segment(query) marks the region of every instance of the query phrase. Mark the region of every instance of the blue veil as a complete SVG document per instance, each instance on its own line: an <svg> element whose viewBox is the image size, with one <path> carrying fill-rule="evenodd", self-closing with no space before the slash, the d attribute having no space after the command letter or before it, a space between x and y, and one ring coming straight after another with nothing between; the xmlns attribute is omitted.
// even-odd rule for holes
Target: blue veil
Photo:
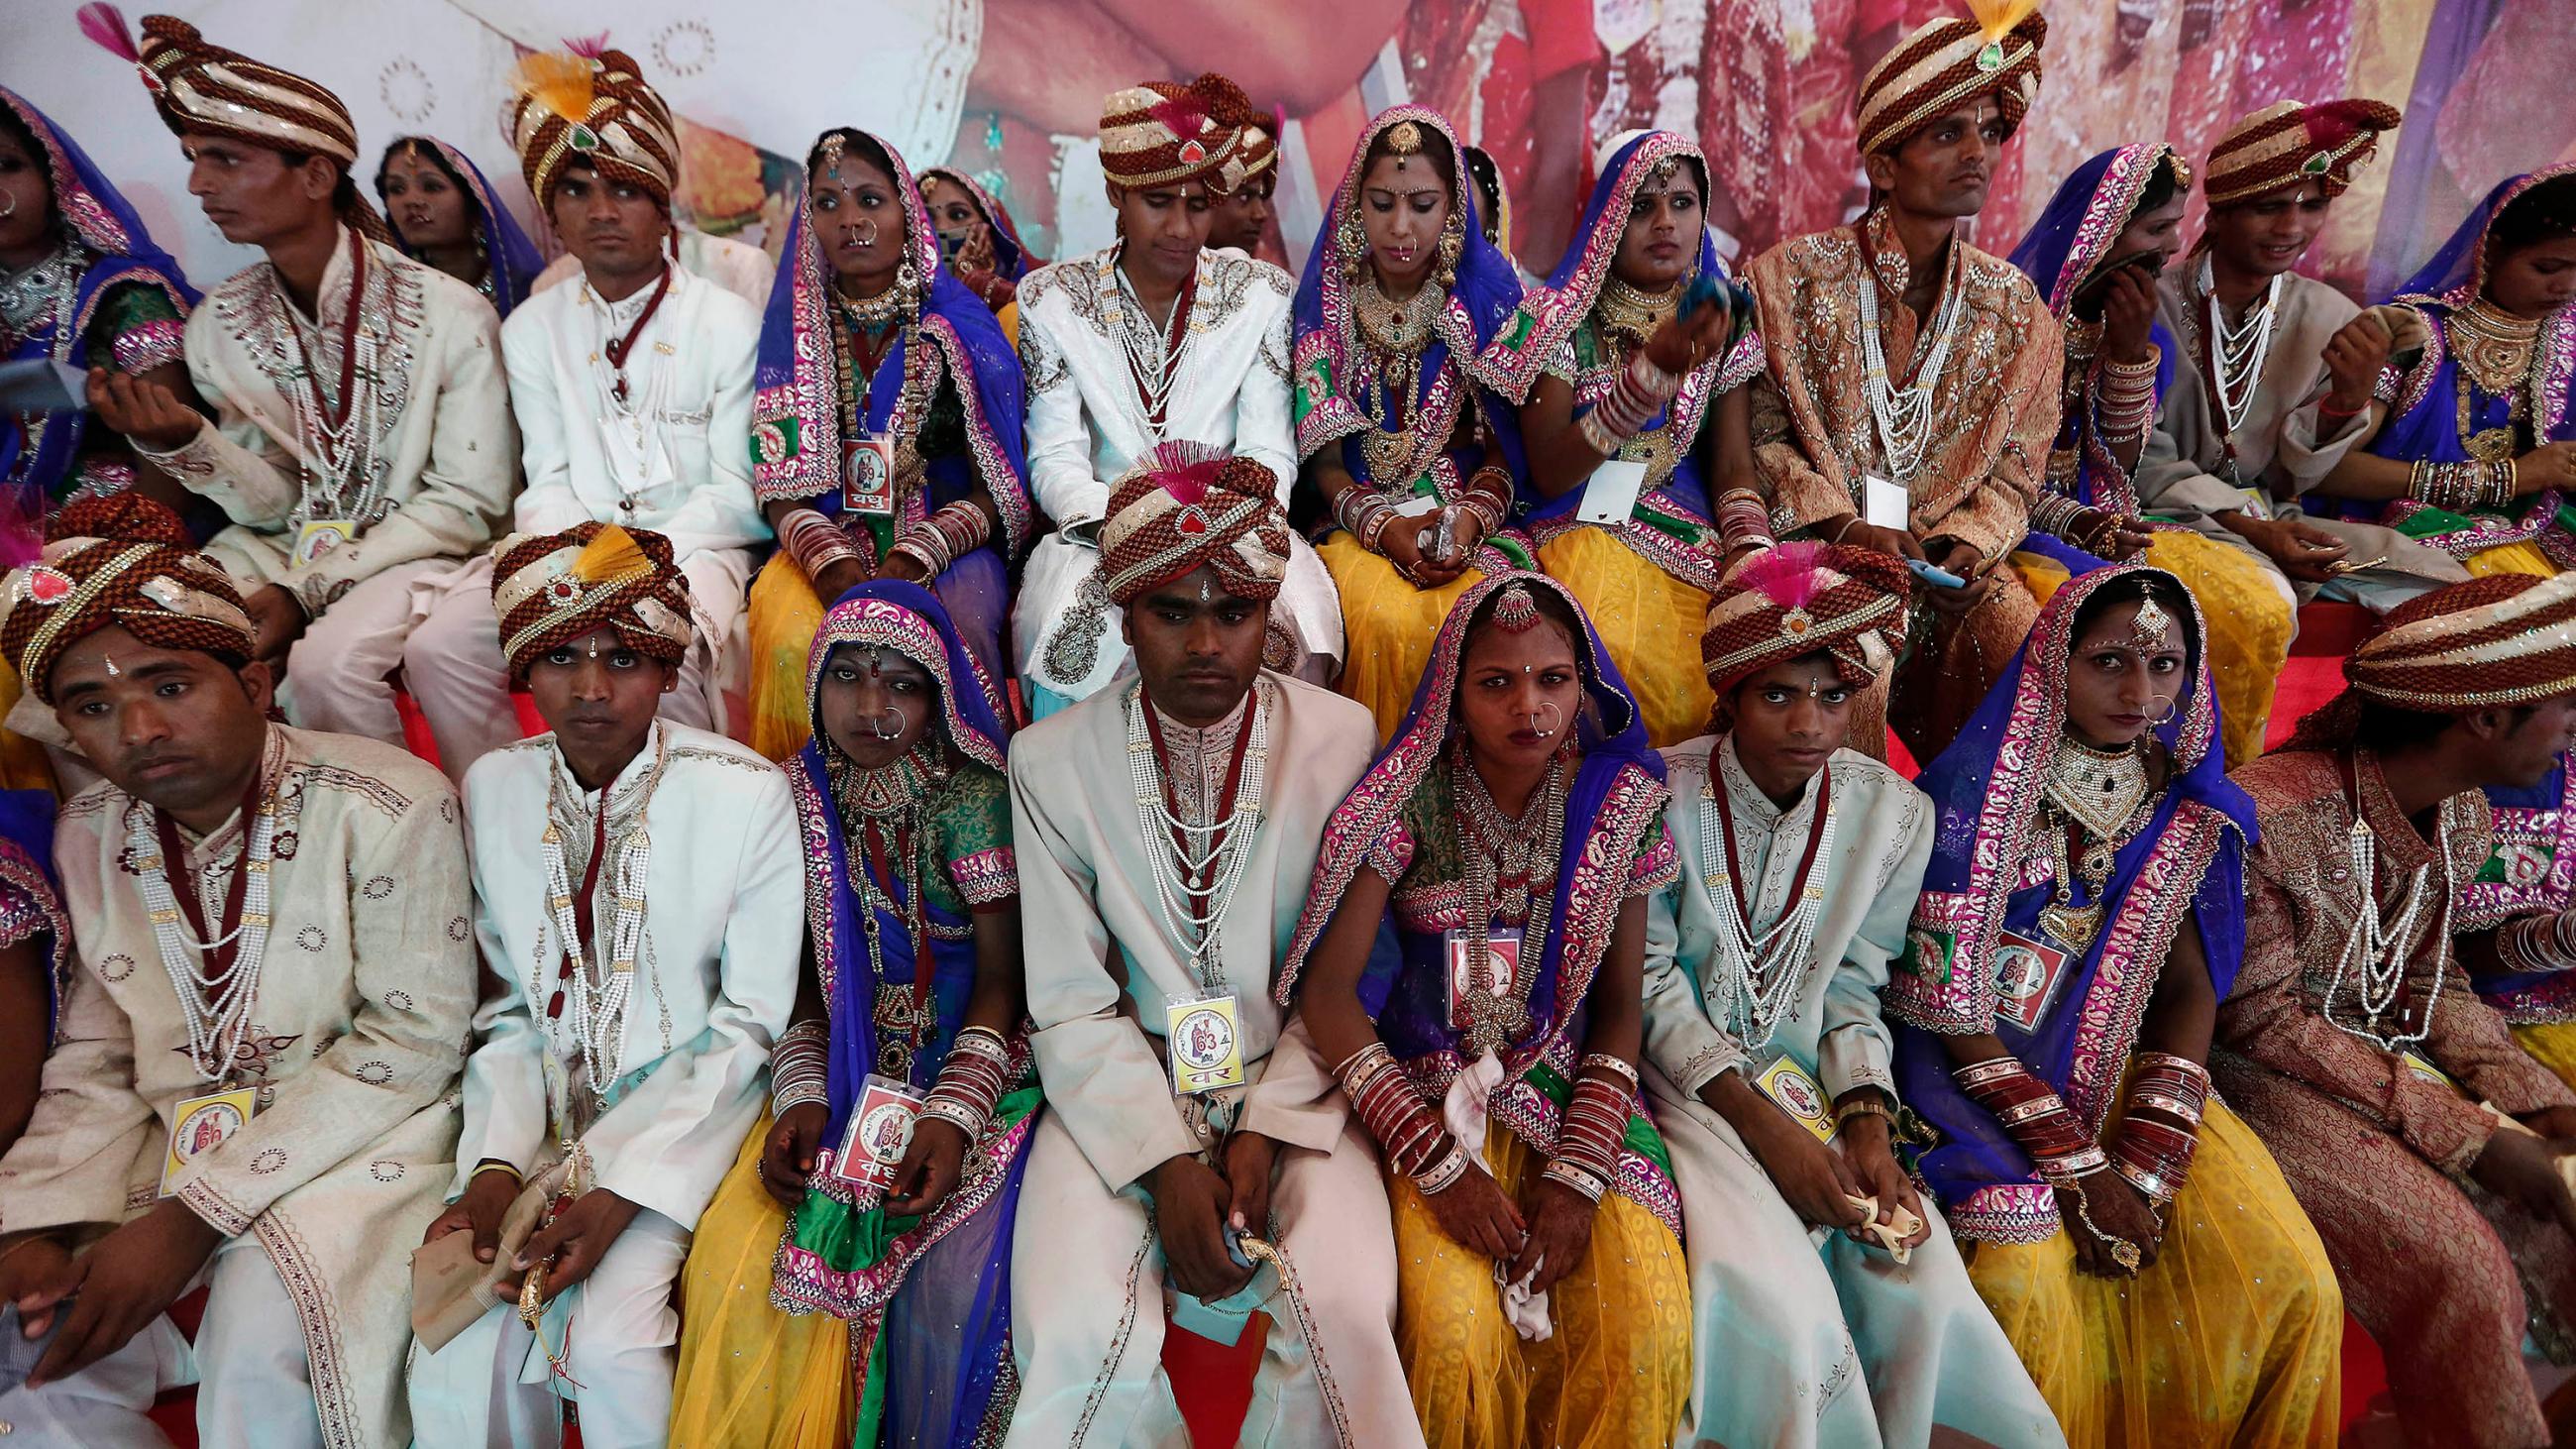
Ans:
<svg viewBox="0 0 2576 1449"><path fill-rule="evenodd" d="M48 172L54 207L62 228L92 255L75 289L69 312L19 338L6 357L12 361L46 358L76 364L86 364L86 334L109 290L129 282L160 290L184 318L199 299L174 258L154 241L138 214L71 136L16 92L0 86L0 102L35 141ZM0 414L0 479L11 480L29 502L58 502L72 482L91 414L84 409L44 414L32 421L17 414Z"/></svg>
<svg viewBox="0 0 2576 1449"><path fill-rule="evenodd" d="M2170 573L2134 564L2102 567L2066 583L2041 612L2028 642L1958 737L1917 780L1936 807L1936 844L1904 955L1892 971L1885 1002L1898 1023L1899 1095L1940 1133L1918 1168L1963 1236L2028 1240L2055 1230L2055 1204L2022 1151L1993 1117L1956 1087L1941 1036L1993 1031L2097 1133L2112 1108L2158 975L2186 915L2195 923L2217 996L2225 997L2242 963L2244 936L2243 852L2257 834L2254 802L2225 776L2215 692L2205 661L2206 624L2188 590ZM2188 622L2193 647L2187 695L2157 732L2172 772L2145 825L2120 846L2099 899L2073 902L2106 907L2091 945L2069 957L2049 1005L2033 1029L1998 1019L1998 954L2004 932L2044 941L2039 912L2051 902L2051 884L2022 885L2051 760L2064 727L2075 617L2097 589L2132 573L2159 581L2158 600Z"/></svg>
<svg viewBox="0 0 2576 1449"><path fill-rule="evenodd" d="M543 256L506 207L497 200L484 174L461 150L429 135L398 138L386 151L387 158L406 145L429 147L467 194L476 213L475 230L487 263L486 278L479 288L504 320L529 294L535 278L544 268ZM419 259L419 255L404 241L399 227L391 227L397 244L404 254ZM380 202L385 201L381 165L376 183ZM386 207L391 228L389 201Z"/></svg>

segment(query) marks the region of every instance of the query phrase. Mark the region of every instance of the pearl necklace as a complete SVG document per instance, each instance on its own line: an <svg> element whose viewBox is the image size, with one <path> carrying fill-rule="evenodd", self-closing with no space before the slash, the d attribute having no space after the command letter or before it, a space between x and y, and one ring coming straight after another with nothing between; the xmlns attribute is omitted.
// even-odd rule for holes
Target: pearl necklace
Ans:
<svg viewBox="0 0 2576 1449"><path fill-rule="evenodd" d="M1197 330L1184 324L1177 346L1168 341L1169 322L1157 329L1123 272L1113 263L1111 269L1120 304L1110 317L1123 353L1138 384L1143 419L1151 436L1159 443L1164 437L1170 399ZM1177 294L1173 304L1176 314L1189 299Z"/></svg>
<svg viewBox="0 0 2576 1449"><path fill-rule="evenodd" d="M1157 908L1165 930L1202 986L1213 992L1224 987L1221 941L1223 924L1246 871L1264 809L1271 708L1266 685L1256 680L1243 729L1249 732L1240 780L1223 817L1201 825L1182 820L1171 809L1161 761L1144 713L1150 707L1140 686L1129 691L1127 702L1128 762L1139 821L1152 869Z"/></svg>
<svg viewBox="0 0 2576 1449"><path fill-rule="evenodd" d="M1962 286L1945 285L1942 301L1934 314L1929 349L1921 353L1913 384L1898 388L1889 368L1881 340L1881 309L1874 277L1860 278L1860 329L1865 365L1864 389L1883 457L1895 484L1908 484L1920 468L1932 435L1933 395L1955 341L1962 310Z"/></svg>
<svg viewBox="0 0 2576 1449"><path fill-rule="evenodd" d="M265 784L238 869L248 874L236 929L214 940L196 941L180 928L185 918L171 886L171 871L185 864L164 859L152 807L131 800L126 815L128 857L133 860L160 956L181 1008L192 1066L200 1080L214 1085L228 1078L247 1041L271 925L272 870L278 813L277 790L283 762L283 740L271 730L260 767ZM238 940L238 946L225 973L210 976L201 965L206 953Z"/></svg>
<svg viewBox="0 0 2576 1449"><path fill-rule="evenodd" d="M2250 404L2266 367L2273 337L2283 279L2278 273L2268 281L2263 298L2238 324L2228 325L2214 287L2214 275L2210 257L2203 255L2196 280L2204 296L2208 323L2207 345L2222 428L2232 435Z"/></svg>
<svg viewBox="0 0 2576 1449"><path fill-rule="evenodd" d="M2376 839L2355 789L2353 824L2347 834L2347 858L2360 894L2354 924L2348 933L2321 1000L2320 1012L2331 1025L2395 1054L2427 1038L2447 971L2437 973L2416 1027L2407 1031L2400 1000L2405 988L2409 952L2417 940L2416 923L2422 913L2432 864L2416 867L2392 921L2381 913L2375 888ZM2448 941L2456 892L2450 844L2450 812L2447 806L2437 811L2433 851L2441 866L2439 922L2431 939ZM2337 1003L2358 994L2361 1019L2338 1019ZM2384 1030L2381 1024L2392 1006L2401 1006L2400 1018Z"/></svg>
<svg viewBox="0 0 2576 1449"><path fill-rule="evenodd" d="M607 877L613 909L605 974L596 977L579 926L573 881L566 857L565 828L586 814L567 787L566 771L558 764L551 771L547 826L542 838L550 915L569 970L563 976L564 1012L544 1016L547 1033L560 1056L578 1056L584 1065L591 1093L603 1108L608 1091L623 1075L625 1020L643 934L651 846L646 819L649 802L667 763L667 736L656 731L654 764L622 802L613 790L603 794L598 809L623 823L607 828L603 847L615 863ZM545 998L541 967L540 980L532 984L531 1001Z"/></svg>
<svg viewBox="0 0 2576 1449"><path fill-rule="evenodd" d="M1756 934L1738 906L1729 841L1722 837L1717 792L1722 788L1713 771L1703 782L1699 827L1701 856L1708 868L1702 879L1717 916L1716 955L1723 968L1722 988L1741 1044L1756 1051L1769 1044L1804 980L1812 957L1816 931L1826 899L1825 880L1829 873L1839 813L1827 796L1813 854L1792 898L1796 904L1767 931ZM1821 774L1816 788L1830 789Z"/></svg>

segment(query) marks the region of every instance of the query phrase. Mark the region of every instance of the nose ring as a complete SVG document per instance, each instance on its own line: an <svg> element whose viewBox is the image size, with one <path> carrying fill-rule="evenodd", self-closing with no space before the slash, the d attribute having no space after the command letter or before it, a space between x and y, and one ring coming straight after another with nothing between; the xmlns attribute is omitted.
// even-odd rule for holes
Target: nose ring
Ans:
<svg viewBox="0 0 2576 1449"><path fill-rule="evenodd" d="M1551 700L1542 700L1538 709L1527 712L1532 729L1543 739L1553 738L1560 732L1563 722L1563 711ZM1555 721L1545 729L1537 727L1543 710Z"/></svg>
<svg viewBox="0 0 2576 1449"><path fill-rule="evenodd" d="M890 706L883 711L870 713L867 718L871 735L879 741L890 742L901 738L908 722L900 710Z"/></svg>

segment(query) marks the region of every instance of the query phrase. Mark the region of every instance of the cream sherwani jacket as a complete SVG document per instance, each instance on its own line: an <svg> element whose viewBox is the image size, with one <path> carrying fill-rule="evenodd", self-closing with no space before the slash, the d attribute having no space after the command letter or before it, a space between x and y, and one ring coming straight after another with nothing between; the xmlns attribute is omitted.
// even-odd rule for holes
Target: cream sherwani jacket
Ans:
<svg viewBox="0 0 2576 1449"><path fill-rule="evenodd" d="M1158 438L1145 415L1120 337L1118 319L1127 307L1114 248L1037 270L1018 284L1019 350L1029 391L1025 431L1030 489L1057 531L1038 540L1027 562L1014 615L1018 673L1066 700L1083 698L1106 684L1126 657L1115 609L1093 583L1098 557L1096 536L1116 481L1137 458L1162 441L1194 441L1255 458L1272 471L1283 508L1298 470L1290 407L1290 306L1294 282L1276 266L1214 251L1201 251L1187 339ZM1286 631L1267 662L1290 670L1318 655L1337 664L1343 651L1339 603L1329 574L1302 538L1295 538L1284 588L1272 607L1273 632Z"/></svg>
<svg viewBox="0 0 2576 1449"><path fill-rule="evenodd" d="M1107 1188L1116 1192L1168 1159L1207 1147L1178 1106L1159 1049L1167 996L1203 990L1163 924L1128 762L1127 698L1143 688L1134 680L1074 710L1037 722L1013 741L1010 776L1020 879L1032 1045L1051 1112L1063 1121ZM1236 997L1243 1060L1254 1077L1279 1037L1287 1014L1271 995L1275 974L1306 901L1327 819L1369 765L1375 730L1365 708L1329 691L1265 671L1258 685L1272 700L1264 815L1221 937L1224 980ZM1245 1103L1244 1125L1296 1146L1330 1150L1346 1110L1336 1089L1305 1102L1268 1102L1256 1081Z"/></svg>
<svg viewBox="0 0 2576 1449"><path fill-rule="evenodd" d="M2362 419L2348 420L2336 436L2323 436L2315 403L2329 381L2322 354L2328 341L2359 312L2354 303L2324 282L2293 273L2284 277L2269 355L2235 434L2237 487L2223 475L2227 435L2202 374L2209 297L2198 289L2196 265L2170 270L2158 283L2159 316L2181 351L2133 481L2145 509L2179 518L2207 536L2254 555L2277 575L2277 566L2215 520L2220 513L2248 510L2267 517L2293 506L2329 474L2362 436ZM2354 575L2346 584L2367 598L2374 582L2398 576L2449 583L2467 577L2450 555L2378 525L2312 516L2308 521L2345 541L2353 563L2385 555L2388 565ZM2318 584L2280 580L2303 600L2316 596Z"/></svg>
<svg viewBox="0 0 2576 1449"><path fill-rule="evenodd" d="M278 1334L302 1331L317 1412L328 1443L400 1445L410 1437L400 1374L409 1339L409 1249L438 1210L453 1170L455 1095L476 989L471 909L457 799L442 775L402 750L364 739L271 726L270 767L278 802L269 927L246 1040L230 1084L258 1088L258 1112L235 1135L182 1170L178 1197L225 1235L254 1234L297 1306L299 1322L276 1324ZM67 803L56 827L56 857L81 962L64 997L59 1036L28 1131L0 1161L0 1230L114 1225L151 1207L177 1102L214 1089L195 1072L179 999L161 956L129 851L130 821L150 832L150 809L102 781ZM202 894L219 901L246 848L244 821L238 817L185 852Z"/></svg>
<svg viewBox="0 0 2576 1449"><path fill-rule="evenodd" d="M643 808L650 849L643 886L643 939L626 1013L614 1101L581 1133L600 1186L692 1229L762 1108L761 1084L772 1044L788 1021L799 979L804 921L803 859L787 779L774 765L729 739L664 721L607 794L621 800L650 774L660 752L663 772ZM545 1077L551 1045L542 1018L566 953L551 912L544 846L552 776L595 818L601 794L580 791L548 733L486 755L466 777L478 935L492 988L475 1015L476 1046L465 1067L463 1132L451 1194L461 1193L475 1163L502 1160L530 1176L556 1156ZM613 858L602 871L592 921L603 939L615 919ZM577 1093L587 1078L566 1072Z"/></svg>
<svg viewBox="0 0 2576 1449"><path fill-rule="evenodd" d="M626 369L631 405L652 417L641 454L625 454L611 438L613 373L603 357L606 341L625 335L650 300L650 287L615 304L603 302L581 278L529 297L501 330L502 351L521 436L525 488L516 501L514 526L522 532L553 533L593 520L649 529L669 536L700 616L701 649L721 650L742 612L756 548L772 536L750 490L749 427L760 318L755 307L699 275L675 266L670 290L638 339Z"/></svg>
<svg viewBox="0 0 2576 1449"><path fill-rule="evenodd" d="M288 302L271 265L262 261L224 281L189 318L185 348L192 381L217 411L217 419L174 453L149 455L187 487L219 503L233 524L211 539L207 552L248 584L278 583L295 595L308 617L317 617L352 586L396 565L431 559L463 559L484 549L507 519L517 478L517 437L501 363L497 315L475 290L380 243L366 242L370 279L361 307L361 328L380 338L372 472L383 501L357 538L301 566L291 562L307 474L318 459L300 424L294 393L309 386L301 359L309 356L335 386L341 359L337 328L348 301L351 273L345 231L322 278L314 322Z"/></svg>

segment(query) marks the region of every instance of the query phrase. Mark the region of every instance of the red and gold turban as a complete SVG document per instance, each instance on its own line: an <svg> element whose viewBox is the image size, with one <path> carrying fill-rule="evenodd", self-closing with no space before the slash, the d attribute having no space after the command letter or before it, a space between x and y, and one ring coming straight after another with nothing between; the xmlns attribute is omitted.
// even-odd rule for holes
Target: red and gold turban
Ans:
<svg viewBox="0 0 2576 1449"><path fill-rule="evenodd" d="M628 648L676 667L695 639L689 585L675 563L671 541L657 532L587 521L565 532L547 535L514 534L494 547L493 595L509 676L523 682L533 662L547 651L605 628L614 630Z"/></svg>
<svg viewBox="0 0 2576 1449"><path fill-rule="evenodd" d="M2361 644L2344 662L2347 687L2336 699L2303 719L2284 750L2327 750L2349 745L2359 727L2363 705L2373 703L2426 714L2467 715L2484 709L2531 704L2576 692L2576 571L2543 579L2525 575L2480 576L2412 599L2387 615L2383 631Z"/></svg>
<svg viewBox="0 0 2576 1449"><path fill-rule="evenodd" d="M118 625L153 647L206 652L237 668L252 659L258 637L236 586L222 568L200 553L177 516L156 502L130 491L74 503L55 516L39 560L13 572L0 588L0 648L37 700L52 705L51 670L71 645L102 629Z"/></svg>
<svg viewBox="0 0 2576 1449"><path fill-rule="evenodd" d="M1893 150L1928 123L1986 95L1994 96L2007 134L2019 126L2043 77L2040 54L2047 27L2035 0L1969 0L1975 19L1951 17L1928 22L1901 42L1866 75L1857 93L1857 146L1863 156Z"/></svg>
<svg viewBox="0 0 2576 1449"><path fill-rule="evenodd" d="M576 161L590 164L604 180L636 185L667 207L680 174L680 146L672 113L662 98L642 80L636 63L623 52L609 48L592 57L573 53L538 53L523 58L512 79L518 95L510 116L510 132L521 159L524 179L541 209L550 209L555 188L565 168Z"/></svg>
<svg viewBox="0 0 2576 1449"><path fill-rule="evenodd" d="M1745 678L1773 665L1820 653L1831 656L1842 679L1855 688L1867 686L1894 658L1905 629L1908 577L1900 559L1878 551L1801 542L1775 546L1743 562L1723 581L1708 611L1702 644L1704 670L1723 711L1728 693Z"/></svg>
<svg viewBox="0 0 2576 1449"><path fill-rule="evenodd" d="M1149 589L1210 565L1229 595L1264 602L1279 594L1291 546L1286 517L1274 495L1276 480L1267 465L1194 443L1172 442L1149 451L1116 483L1099 537L1103 585L1112 601L1123 608Z"/></svg>
<svg viewBox="0 0 2576 1449"><path fill-rule="evenodd" d="M1241 87L1213 71L1187 83L1151 81L1112 93L1105 102L1099 131L1103 168L1108 180L1129 189L1201 180L1217 192L1232 192L1246 175L1243 118L1256 114Z"/></svg>
<svg viewBox="0 0 2576 1449"><path fill-rule="evenodd" d="M142 22L140 44L127 32L123 16L110 4L84 5L78 19L85 36L136 66L162 120L174 134L206 133L287 154L328 156L347 168L355 165L359 140L350 111L332 91L303 77L207 42L195 26L167 15L147 15ZM391 244L394 238L379 214L354 188L342 188L343 220L369 237Z"/></svg>
<svg viewBox="0 0 2576 1449"><path fill-rule="evenodd" d="M2402 114L2393 106L2366 99L2347 99L2308 105L2286 100L2267 106L2238 121L2211 149L2206 169L2206 201L2210 207L2223 207L2288 192L2314 180L2328 197L2338 196L2350 187L2353 170L2375 152L2378 135L2399 125Z"/></svg>
<svg viewBox="0 0 2576 1449"><path fill-rule="evenodd" d="M1238 151L1240 176L1235 182L1236 186L1274 168L1278 161L1278 122L1273 112L1253 105L1246 99L1240 107L1230 106L1219 118L1220 124L1234 125L1240 132Z"/></svg>

